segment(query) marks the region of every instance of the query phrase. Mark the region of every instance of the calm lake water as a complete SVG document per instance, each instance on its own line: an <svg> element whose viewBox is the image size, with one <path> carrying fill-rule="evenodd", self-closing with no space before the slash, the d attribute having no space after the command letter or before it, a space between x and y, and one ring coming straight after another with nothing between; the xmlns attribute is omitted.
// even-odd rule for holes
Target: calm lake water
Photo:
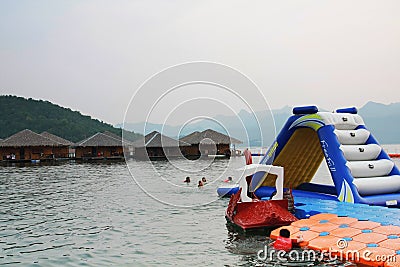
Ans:
<svg viewBox="0 0 400 267"><path fill-rule="evenodd" d="M188 161L157 162L149 163L136 161L107 163L83 163L67 162L54 165L40 165L0 167L0 264L15 266L183 266L189 265L198 266L304 266L311 263L289 263L265 262L257 260L256 253L269 242L264 235L254 235L246 236L228 230L224 216L225 210L229 199L217 199L216 189L229 175L236 175L233 170L244 165L244 158L240 157L226 160L188 162ZM316 176L317 182L330 182L326 166L322 165ZM197 188L197 182L203 175L208 179L207 185L202 188ZM324 266L342 266L338 263L319 263L313 265ZM189 186L182 182L188 174L193 180Z"/></svg>

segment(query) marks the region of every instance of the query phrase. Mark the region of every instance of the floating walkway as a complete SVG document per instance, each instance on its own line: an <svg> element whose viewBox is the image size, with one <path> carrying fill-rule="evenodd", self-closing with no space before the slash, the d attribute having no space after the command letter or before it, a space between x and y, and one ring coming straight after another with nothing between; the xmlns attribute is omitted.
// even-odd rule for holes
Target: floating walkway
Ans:
<svg viewBox="0 0 400 267"><path fill-rule="evenodd" d="M330 213L335 214L340 217L352 217L361 221L366 221L368 220L377 222L383 225L393 225L400 226L400 209L396 208L391 208L379 206L371 206L364 204L351 203L320 199L316 200L315 198L307 197L295 197L296 217L300 219L307 219L314 215L322 213Z"/></svg>
<svg viewBox="0 0 400 267"><path fill-rule="evenodd" d="M311 198L303 198L299 197L295 199L296 213L301 219L293 223L289 226L285 226L272 231L270 237L275 240L279 235L280 229L285 228L291 232L291 238L295 241L300 233L304 240L299 245L303 248L307 248L318 251L327 252L339 259L346 260L370 266L400 266L400 210L396 209L377 206L370 206L363 204L353 204L328 200L319 200L318 202Z"/></svg>

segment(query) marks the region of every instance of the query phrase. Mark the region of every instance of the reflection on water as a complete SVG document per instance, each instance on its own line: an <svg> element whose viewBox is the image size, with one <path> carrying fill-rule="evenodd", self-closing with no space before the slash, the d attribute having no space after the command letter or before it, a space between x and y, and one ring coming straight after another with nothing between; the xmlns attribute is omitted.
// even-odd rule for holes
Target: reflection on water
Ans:
<svg viewBox="0 0 400 267"><path fill-rule="evenodd" d="M229 199L218 199L215 190L226 177L234 174L233 170L243 164L244 158L234 158L230 161L219 160L199 173L191 173L192 181L190 185L182 184L186 174L171 167L168 162L154 162L154 168L169 181L169 185L155 176L145 163L133 161L128 163L136 174L140 174L139 182L157 198L151 198L141 190L130 175L126 164L122 162L83 163L67 162L49 165L40 164L0 167L0 264L28 266L82 266L153 266L158 265L185 266L189 264L196 266L300 266L308 265L321 266L342 266L336 262L293 262L261 261L257 259L257 252L270 242L266 238L266 234L243 235L226 227L224 213ZM163 204L159 199L173 203L188 203L195 205L189 208ZM196 182L203 176L207 176L208 184L202 188L197 188ZM323 177L330 177L322 170L319 174Z"/></svg>

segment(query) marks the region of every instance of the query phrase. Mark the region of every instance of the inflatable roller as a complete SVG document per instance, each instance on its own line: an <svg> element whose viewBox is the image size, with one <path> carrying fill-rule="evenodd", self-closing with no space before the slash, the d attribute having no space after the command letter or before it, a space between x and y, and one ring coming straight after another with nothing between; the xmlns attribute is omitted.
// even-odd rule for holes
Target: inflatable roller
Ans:
<svg viewBox="0 0 400 267"><path fill-rule="evenodd" d="M358 192L362 195L367 195L386 194L395 192L400 191L400 175L391 175L393 176L376 177L362 178L354 179L353 183L355 184L358 189Z"/></svg>
<svg viewBox="0 0 400 267"><path fill-rule="evenodd" d="M349 168L353 177L357 179L358 178L382 176L386 176L390 173L394 166L394 162L390 160L384 159L380 160L370 161L361 161L347 162L346 164L348 168Z"/></svg>
<svg viewBox="0 0 400 267"><path fill-rule="evenodd" d="M382 148L379 145L375 144L370 144L368 145L341 145L339 149L343 151L345 159L349 161L358 161L373 160L377 158L381 152Z"/></svg>
<svg viewBox="0 0 400 267"><path fill-rule="evenodd" d="M365 143L368 139L370 135L369 131L365 129L359 129L355 130L334 130L334 132L337 136L340 143L340 144L345 145L354 145L365 144Z"/></svg>

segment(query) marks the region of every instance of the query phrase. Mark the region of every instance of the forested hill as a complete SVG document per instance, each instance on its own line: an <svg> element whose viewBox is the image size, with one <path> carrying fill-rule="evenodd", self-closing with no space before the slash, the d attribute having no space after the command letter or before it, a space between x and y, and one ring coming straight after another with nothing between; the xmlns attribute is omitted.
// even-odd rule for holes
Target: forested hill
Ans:
<svg viewBox="0 0 400 267"><path fill-rule="evenodd" d="M76 142L84 139L98 132L108 131L121 136L121 129L116 128L111 125L92 118L89 116L83 115L79 112L53 104L47 101L30 99L26 99L22 97L12 96L3 96L0 96L0 138L3 139L24 129L29 129L37 133L46 131L71 141ZM130 132L123 136L131 140L135 140L141 137L142 135Z"/></svg>

